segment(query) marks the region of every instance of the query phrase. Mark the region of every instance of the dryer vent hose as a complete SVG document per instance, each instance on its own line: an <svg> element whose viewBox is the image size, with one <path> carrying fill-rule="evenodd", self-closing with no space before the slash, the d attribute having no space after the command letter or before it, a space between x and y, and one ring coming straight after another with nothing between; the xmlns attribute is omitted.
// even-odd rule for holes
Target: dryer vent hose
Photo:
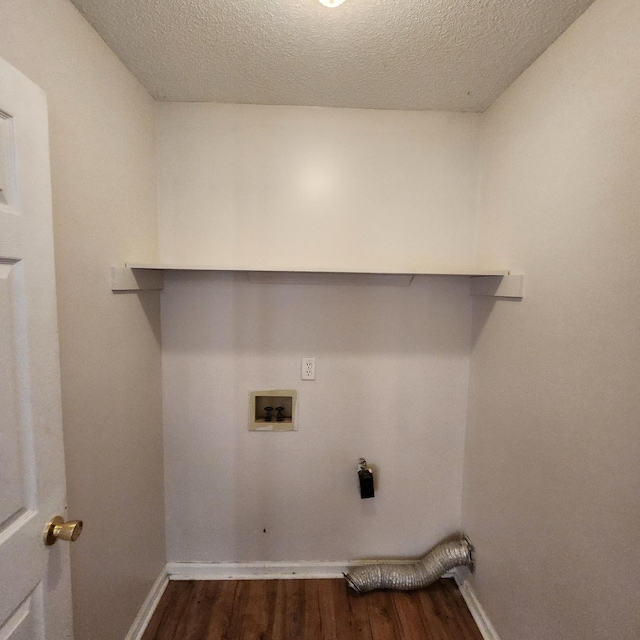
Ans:
<svg viewBox="0 0 640 640"><path fill-rule="evenodd" d="M468 566L473 572L474 558L474 549L469 540L465 537L458 540L444 542L438 545L414 564L375 564L356 567L344 576L350 585L356 592L362 593L377 589L414 590L428 586L437 580L448 571L460 566Z"/></svg>

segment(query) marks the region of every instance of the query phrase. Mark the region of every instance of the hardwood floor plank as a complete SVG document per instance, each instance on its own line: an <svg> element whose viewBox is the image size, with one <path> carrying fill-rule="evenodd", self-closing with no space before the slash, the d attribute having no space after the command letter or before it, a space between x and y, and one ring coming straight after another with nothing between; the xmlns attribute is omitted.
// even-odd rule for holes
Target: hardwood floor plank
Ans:
<svg viewBox="0 0 640 640"><path fill-rule="evenodd" d="M172 640L177 637L177 631L185 611L188 605L191 594L196 585L194 581L182 581L176 584L173 590L175 597L172 602L170 610L167 610L167 614L163 623L159 628L154 640Z"/></svg>
<svg viewBox="0 0 640 640"><path fill-rule="evenodd" d="M195 582L192 589L181 617L176 628L175 635L185 640L192 640L199 637L202 638L202 635L206 629L209 613L209 608L206 602L206 592L207 584L200 582Z"/></svg>
<svg viewBox="0 0 640 640"><path fill-rule="evenodd" d="M171 615L171 611L176 598L177 598L177 593L180 588L180 583L170 581L167 586L162 596L142 637L142 640L155 640L159 629L165 620L165 617Z"/></svg>
<svg viewBox="0 0 640 640"><path fill-rule="evenodd" d="M235 594L238 583L235 581L206 581L209 589L211 589L213 602L205 635L204 634L202 640L229 640L227 633L231 620L233 612L233 606L235 599Z"/></svg>
<svg viewBox="0 0 640 640"><path fill-rule="evenodd" d="M318 600L318 611L320 618L321 627L320 632L327 640L338 640L337 627L337 615L332 582L328 580L315 580L316 586L316 592Z"/></svg>
<svg viewBox="0 0 640 640"><path fill-rule="evenodd" d="M348 597L350 617L350 624L353 640L371 640L373 639L368 610L367 599L369 594L361 595L354 592L350 589L348 593Z"/></svg>
<svg viewBox="0 0 640 640"><path fill-rule="evenodd" d="M244 611L240 609L237 613L242 619L241 635L238 637L244 640L266 640L270 637L270 629L272 625L272 616L273 608L271 605L274 599L270 594L275 595L275 591L269 581L253 580L247 582L248 599L248 603Z"/></svg>
<svg viewBox="0 0 640 640"><path fill-rule="evenodd" d="M419 610L419 602L416 593L398 592L394 592L391 597L396 613L401 632L403 640L432 640L433 637L427 629L425 629L424 622Z"/></svg>
<svg viewBox="0 0 640 640"><path fill-rule="evenodd" d="M265 640L270 640L275 637L276 637L273 632L274 623L276 607L277 587L275 581L267 581L268 583L266 594L266 606L268 610L268 622L267 631L265 634Z"/></svg>
<svg viewBox="0 0 640 640"><path fill-rule="evenodd" d="M431 592L434 591L432 587L415 591L417 597L420 604L420 614L422 618L425 629L429 632L433 640L450 640L450 638L455 637L450 635L446 627L446 623L442 621L440 609L438 605L432 598Z"/></svg>
<svg viewBox="0 0 640 640"><path fill-rule="evenodd" d="M449 609L454 617L464 638L471 640L483 640L480 632L468 609L463 597L454 580L451 579L441 580L443 588L439 593L439 597L447 602Z"/></svg>
<svg viewBox="0 0 640 640"><path fill-rule="evenodd" d="M396 637L399 640L404 636L398 634L402 632L395 608L392 601L393 593L379 590L366 594L367 606L371 632L372 640L394 640Z"/></svg>
<svg viewBox="0 0 640 640"><path fill-rule="evenodd" d="M286 596L285 613L285 619L283 640L301 640L303 637L303 630L305 610L304 591L304 581L298 580L285 580L285 592Z"/></svg>
<svg viewBox="0 0 640 640"><path fill-rule="evenodd" d="M321 614L322 637L328 640L353 640L361 636L354 635L352 627L353 619L347 585L341 580L324 580L318 580L319 610ZM366 640L370 640L370 636L366 636Z"/></svg>
<svg viewBox="0 0 640 640"><path fill-rule="evenodd" d="M251 587L250 581L244 580L240 580L237 584L229 623L225 638L237 640L241 638L243 624L246 617L251 615L251 603L249 598Z"/></svg>
<svg viewBox="0 0 640 640"><path fill-rule="evenodd" d="M303 638L311 638L322 637L322 625L318 587L319 580L305 580L303 584L304 614L303 627Z"/></svg>
<svg viewBox="0 0 640 640"><path fill-rule="evenodd" d="M284 580L274 580L272 588L274 591L273 614L273 623L271 629L271 635L270 640L277 638L282 639L284 636L284 629L286 614L286 597Z"/></svg>
<svg viewBox="0 0 640 640"><path fill-rule="evenodd" d="M432 599L438 601L441 613L445 618L445 626L461 637L467 637L466 632L457 615L454 608L448 598L444 597L442 592L437 592L432 595Z"/></svg>

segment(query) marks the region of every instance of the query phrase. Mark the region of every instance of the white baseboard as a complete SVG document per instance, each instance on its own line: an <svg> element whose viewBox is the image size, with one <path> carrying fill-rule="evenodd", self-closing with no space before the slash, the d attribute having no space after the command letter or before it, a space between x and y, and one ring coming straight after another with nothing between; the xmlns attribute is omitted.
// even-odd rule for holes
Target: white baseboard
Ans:
<svg viewBox="0 0 640 640"><path fill-rule="evenodd" d="M131 627L124 640L140 640L149 622L168 583L169 579L165 566L154 583Z"/></svg>
<svg viewBox="0 0 640 640"><path fill-rule="evenodd" d="M235 563L167 563L167 571L170 580L221 580L280 579L305 579L340 578L352 568L356 566L382 563L378 560L356 560L352 561L319 561ZM411 564L416 560L387 560L395 564Z"/></svg>
<svg viewBox="0 0 640 640"><path fill-rule="evenodd" d="M215 580L288 579L335 578L341 578L351 565L345 562L285 562L230 563L167 563L167 571L171 580Z"/></svg>
<svg viewBox="0 0 640 640"><path fill-rule="evenodd" d="M500 640L484 609L480 603L469 579L469 573L468 569L460 567L454 571L454 577L461 593L473 618L477 625L484 640Z"/></svg>

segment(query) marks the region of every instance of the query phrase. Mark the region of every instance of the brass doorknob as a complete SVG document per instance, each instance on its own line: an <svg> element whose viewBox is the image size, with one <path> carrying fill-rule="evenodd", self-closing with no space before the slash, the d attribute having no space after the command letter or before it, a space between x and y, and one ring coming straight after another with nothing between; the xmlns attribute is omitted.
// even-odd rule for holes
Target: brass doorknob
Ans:
<svg viewBox="0 0 640 640"><path fill-rule="evenodd" d="M46 546L53 545L59 539L72 542L76 540L81 534L83 526L83 522L79 520L73 520L65 522L63 517L59 516L54 516L45 527L44 536L44 542Z"/></svg>

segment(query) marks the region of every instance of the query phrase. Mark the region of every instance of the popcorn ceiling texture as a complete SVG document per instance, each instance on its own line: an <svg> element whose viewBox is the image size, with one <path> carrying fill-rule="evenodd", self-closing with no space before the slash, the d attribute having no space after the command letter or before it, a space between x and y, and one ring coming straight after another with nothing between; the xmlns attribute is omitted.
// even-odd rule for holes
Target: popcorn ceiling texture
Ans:
<svg viewBox="0 0 640 640"><path fill-rule="evenodd" d="M315 0L72 0L126 65L157 100L424 110L484 111L524 69L531 64L594 0L347 0L341 7L328 9Z"/></svg>

